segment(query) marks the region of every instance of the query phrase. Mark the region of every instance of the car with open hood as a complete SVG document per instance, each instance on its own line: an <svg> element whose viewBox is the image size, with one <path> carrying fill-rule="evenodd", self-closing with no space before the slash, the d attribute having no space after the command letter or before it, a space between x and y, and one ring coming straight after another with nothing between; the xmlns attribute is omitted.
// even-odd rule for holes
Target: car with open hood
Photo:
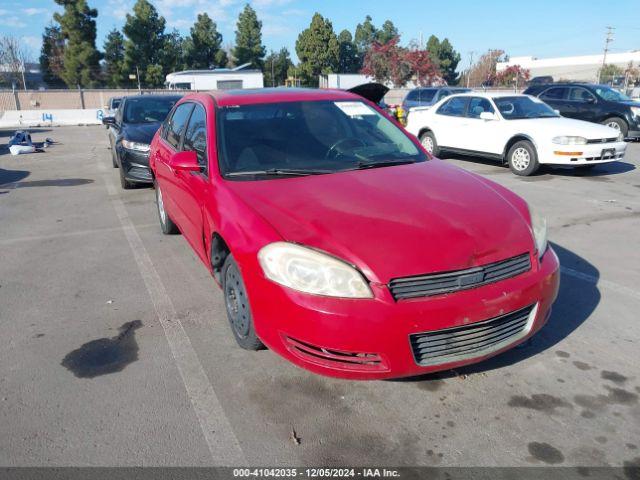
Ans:
<svg viewBox="0 0 640 480"><path fill-rule="evenodd" d="M231 331L240 347L255 351L265 346L299 366L324 375L356 379L394 378L416 375L481 361L523 342L546 324L559 287L558 259L547 241L545 220L521 198L497 184L432 157L418 142L365 98L344 91L294 89L265 89L190 94L178 102L151 143L150 166L153 175L160 226L165 234L182 233L222 290Z"/></svg>

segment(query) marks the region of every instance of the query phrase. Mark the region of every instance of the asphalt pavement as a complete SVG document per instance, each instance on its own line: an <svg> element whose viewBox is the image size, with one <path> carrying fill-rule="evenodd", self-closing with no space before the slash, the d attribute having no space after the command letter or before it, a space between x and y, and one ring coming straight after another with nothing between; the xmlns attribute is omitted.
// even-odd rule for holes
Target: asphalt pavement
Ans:
<svg viewBox="0 0 640 480"><path fill-rule="evenodd" d="M640 143L629 144L627 159L586 172L550 168L531 178L519 178L494 162L460 158L444 160L485 176L517 192L549 218L549 237L562 265L561 290L550 321L528 344L470 368L398 381L352 382L321 377L297 368L268 350L250 353L237 347L227 324L222 295L183 237L161 235L151 188L121 191L110 156L104 127L63 127L31 130L35 142L50 136L57 142L44 152L14 157L0 149L0 430L0 466L168 466L243 465L301 466L354 465L515 466L627 466L640 464L640 316ZM12 132L1 131L0 144L4 144Z"/></svg>

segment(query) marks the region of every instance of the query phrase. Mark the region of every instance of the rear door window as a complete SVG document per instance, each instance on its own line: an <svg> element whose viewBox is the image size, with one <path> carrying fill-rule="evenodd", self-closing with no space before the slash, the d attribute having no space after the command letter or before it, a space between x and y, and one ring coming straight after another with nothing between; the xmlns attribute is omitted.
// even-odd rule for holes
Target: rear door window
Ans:
<svg viewBox="0 0 640 480"><path fill-rule="evenodd" d="M466 108L468 101L468 97L453 97L440 106L437 112L439 114L449 116L457 116L459 117L464 116Z"/></svg>
<svg viewBox="0 0 640 480"><path fill-rule="evenodd" d="M181 138L194 105L193 103L183 103L176 108L170 118L165 129L165 139L174 149L178 150L180 145Z"/></svg>
<svg viewBox="0 0 640 480"><path fill-rule="evenodd" d="M567 98L568 88L562 87L555 87L547 90L540 95L540 98L544 100L564 100Z"/></svg>

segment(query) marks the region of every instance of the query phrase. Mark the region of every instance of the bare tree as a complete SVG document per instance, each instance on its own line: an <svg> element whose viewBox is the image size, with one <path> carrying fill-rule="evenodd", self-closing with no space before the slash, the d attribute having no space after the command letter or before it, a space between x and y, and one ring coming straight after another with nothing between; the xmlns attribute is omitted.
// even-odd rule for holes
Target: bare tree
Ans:
<svg viewBox="0 0 640 480"><path fill-rule="evenodd" d="M2 74L9 82L17 84L22 83L23 89L26 89L25 71L26 65L30 59L30 55L29 51L18 38L11 36L4 36L0 38L0 70Z"/></svg>

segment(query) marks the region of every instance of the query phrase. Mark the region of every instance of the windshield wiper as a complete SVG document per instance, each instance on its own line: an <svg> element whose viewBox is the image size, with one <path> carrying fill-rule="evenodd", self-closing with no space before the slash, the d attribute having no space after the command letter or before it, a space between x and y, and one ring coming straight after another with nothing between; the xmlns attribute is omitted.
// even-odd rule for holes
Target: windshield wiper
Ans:
<svg viewBox="0 0 640 480"><path fill-rule="evenodd" d="M391 166L399 165L417 163L412 159L397 159L395 160L391 160L374 162L370 161L362 161L357 163L357 169L367 169L384 167Z"/></svg>
<svg viewBox="0 0 640 480"><path fill-rule="evenodd" d="M271 169L248 171L243 171L229 172L224 175L227 177L250 176L258 176L262 175L273 176L296 176L317 175L335 173L333 170L313 170L299 169L277 168L271 168Z"/></svg>

